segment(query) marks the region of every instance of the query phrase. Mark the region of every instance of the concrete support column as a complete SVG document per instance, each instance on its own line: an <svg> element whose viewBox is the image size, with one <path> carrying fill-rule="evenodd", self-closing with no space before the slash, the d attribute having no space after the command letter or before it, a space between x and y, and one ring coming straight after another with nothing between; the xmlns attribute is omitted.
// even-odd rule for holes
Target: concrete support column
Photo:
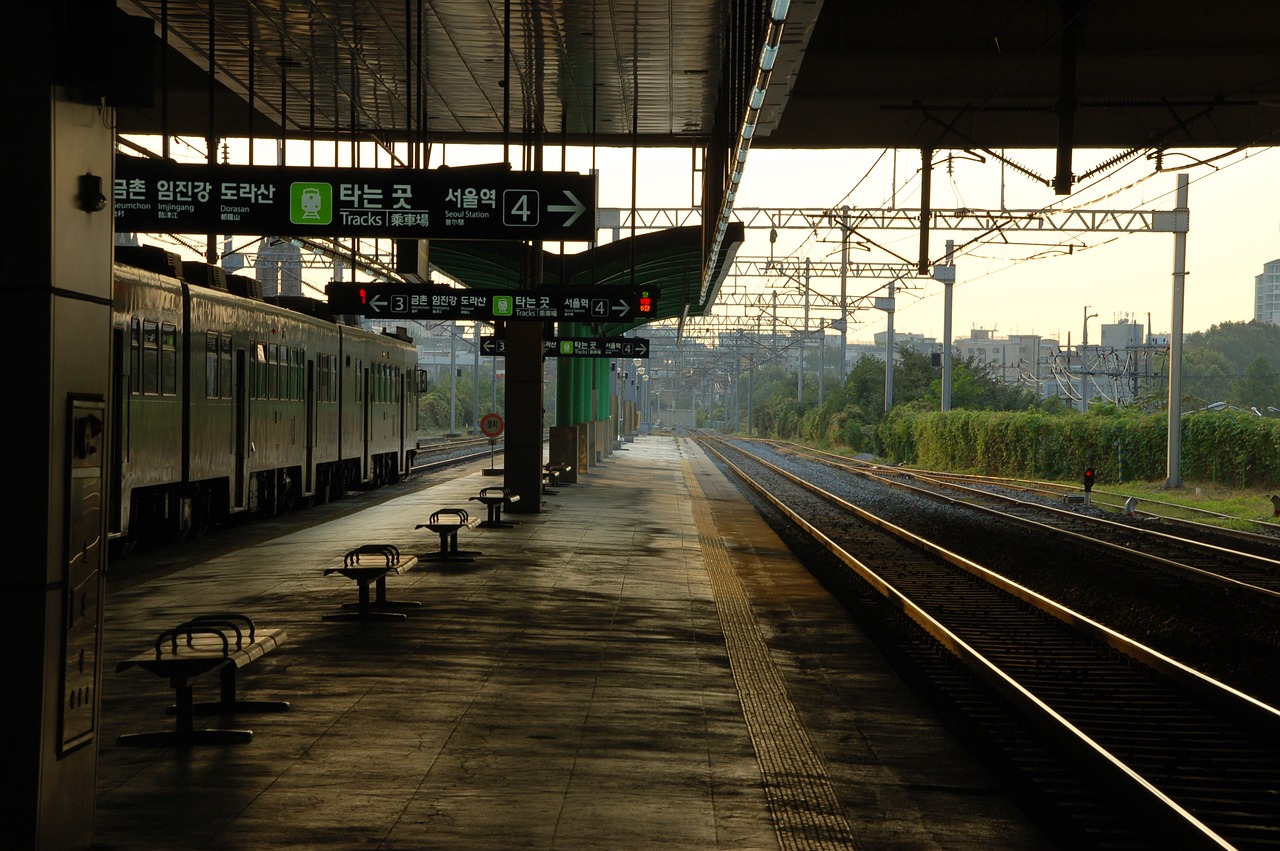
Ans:
<svg viewBox="0 0 1280 851"><path fill-rule="evenodd" d="M9 475L24 486L7 519L9 560L0 576L0 639L13 655L5 680L9 720L0 743L0 776L5 790L0 811L8 848L86 849L92 844L100 709L102 607L105 585L110 423L112 252L113 108L95 103L78 103L62 85L79 50L76 33L56 28L66 23L88 39L92 7L73 3L55 15L45 3L7 9L9 27L18 34L0 59L11 131L0 135L7 190L15 205L0 287L12 316L21 318L24 330L8 371L10 398L22 400L23 415L4 418Z"/></svg>
<svg viewBox="0 0 1280 851"><path fill-rule="evenodd" d="M542 324L535 322L511 322L507 324L506 351L506 395L505 486L521 499L509 509L521 513L540 512L542 465Z"/></svg>

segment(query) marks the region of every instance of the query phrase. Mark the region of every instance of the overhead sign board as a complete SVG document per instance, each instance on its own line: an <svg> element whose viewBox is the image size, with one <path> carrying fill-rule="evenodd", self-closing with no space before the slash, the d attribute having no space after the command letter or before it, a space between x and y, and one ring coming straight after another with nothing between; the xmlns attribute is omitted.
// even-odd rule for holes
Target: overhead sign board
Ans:
<svg viewBox="0 0 1280 851"><path fill-rule="evenodd" d="M333 283L326 286L329 308L333 313L380 318L408 318L424 320L465 319L485 321L500 320L518 320L588 322L620 322L650 319L655 316L658 292L655 288L601 288L593 291L566 289L531 290L527 291L470 289L400 283Z"/></svg>
<svg viewBox="0 0 1280 851"><path fill-rule="evenodd" d="M649 358L650 342L645 338L619 337L602 337L600 338L556 338L543 341L544 357ZM505 356L505 340L498 337L486 336L481 338L481 354L487 356Z"/></svg>
<svg viewBox="0 0 1280 851"><path fill-rule="evenodd" d="M120 155L116 159L113 201L116 232L131 232L448 239L590 241L595 238L596 176L562 172L517 172L501 167L422 170L410 169L356 169L190 164Z"/></svg>

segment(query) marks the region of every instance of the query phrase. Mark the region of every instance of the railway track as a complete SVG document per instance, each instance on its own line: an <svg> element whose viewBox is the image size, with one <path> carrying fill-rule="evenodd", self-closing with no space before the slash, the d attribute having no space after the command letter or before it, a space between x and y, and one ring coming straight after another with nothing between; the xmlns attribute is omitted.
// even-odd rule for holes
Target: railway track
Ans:
<svg viewBox="0 0 1280 851"><path fill-rule="evenodd" d="M491 446L490 439L482 437L439 441L419 441L413 464L410 473L422 473L445 468L462 463L489 458L496 452L501 453L502 449Z"/></svg>
<svg viewBox="0 0 1280 851"><path fill-rule="evenodd" d="M1004 519L1054 531L1093 546L1102 548L1165 570L1180 571L1200 581L1222 586L1243 594L1253 594L1280 606L1280 569L1275 540L1240 540L1238 549L1107 517L1019 498L1002 491L1007 488L984 477L970 477L859 463L798 447L789 447L785 450L816 459L828 466L981 511Z"/></svg>
<svg viewBox="0 0 1280 851"><path fill-rule="evenodd" d="M719 442L711 450L761 497L835 558L819 559L818 572L926 694L1060 830L1071 831L1070 847L1280 848L1280 712L1104 625L819 488L742 448Z"/></svg>
<svg viewBox="0 0 1280 851"><path fill-rule="evenodd" d="M1237 517L1193 506L1143 497L1137 504L1133 516L1158 523L1172 531L1258 554L1280 557L1280 525L1272 521ZM1033 499L1063 500L1080 494L1081 488L1056 482L1017 479L1004 477L920 470L853 459L786 442L762 440L784 451L792 451L869 470L880 470L890 474L918 473L936 480L1007 493L1022 493ZM1116 515L1126 515L1129 495L1095 487L1090 502L1096 509ZM1246 529L1224 524L1243 524L1251 527Z"/></svg>

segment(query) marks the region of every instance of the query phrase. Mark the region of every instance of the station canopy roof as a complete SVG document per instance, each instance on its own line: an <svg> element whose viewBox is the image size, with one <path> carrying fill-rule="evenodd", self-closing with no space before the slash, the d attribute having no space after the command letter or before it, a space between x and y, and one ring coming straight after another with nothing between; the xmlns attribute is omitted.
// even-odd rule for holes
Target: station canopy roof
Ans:
<svg viewBox="0 0 1280 851"><path fill-rule="evenodd" d="M1079 175L1107 168L1108 162L1071 151L1089 148L1151 149L1275 145L1280 137L1280 51L1275 50L1275 0L1134 2L1130 0L858 0L434 0L430 3L399 0L116 0L124 24L102 39L111 52L100 82L120 95L119 133L349 141L511 144L515 160L536 145L680 146L703 149L704 255L728 194L735 153L746 155L743 115L757 115L749 147L958 149L1047 148L1059 150L1058 174L1042 176L1066 192ZM636 276L667 275L660 289L681 292L700 265L704 299L715 298L706 275L724 267L731 244L706 261L675 235L654 241L672 253ZM432 248L441 268L474 286L491 285L482 251L441 245ZM785 14L778 50L760 49L772 15ZM690 298L689 312L709 307ZM765 79L763 97L752 88Z"/></svg>
<svg viewBox="0 0 1280 851"><path fill-rule="evenodd" d="M700 300L702 245L702 228L695 226L648 232L576 254L541 253L544 287L655 287L660 291L652 321L702 315L710 307ZM454 279L465 281L476 288L518 289L524 257L521 245L509 242L435 241L429 244L429 263ZM713 274L724 276L743 237L742 223L733 223L725 241L728 247ZM620 324L609 323L598 330L605 335L619 334L641 323Z"/></svg>

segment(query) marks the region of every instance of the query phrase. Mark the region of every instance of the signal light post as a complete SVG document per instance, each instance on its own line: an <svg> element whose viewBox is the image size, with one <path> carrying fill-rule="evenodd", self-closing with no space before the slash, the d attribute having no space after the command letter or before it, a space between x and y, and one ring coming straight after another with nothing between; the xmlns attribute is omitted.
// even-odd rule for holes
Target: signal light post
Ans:
<svg viewBox="0 0 1280 851"><path fill-rule="evenodd" d="M1091 493L1095 479L1095 473L1094 468L1085 468L1084 475L1083 487L1085 495L1085 505L1091 504Z"/></svg>

